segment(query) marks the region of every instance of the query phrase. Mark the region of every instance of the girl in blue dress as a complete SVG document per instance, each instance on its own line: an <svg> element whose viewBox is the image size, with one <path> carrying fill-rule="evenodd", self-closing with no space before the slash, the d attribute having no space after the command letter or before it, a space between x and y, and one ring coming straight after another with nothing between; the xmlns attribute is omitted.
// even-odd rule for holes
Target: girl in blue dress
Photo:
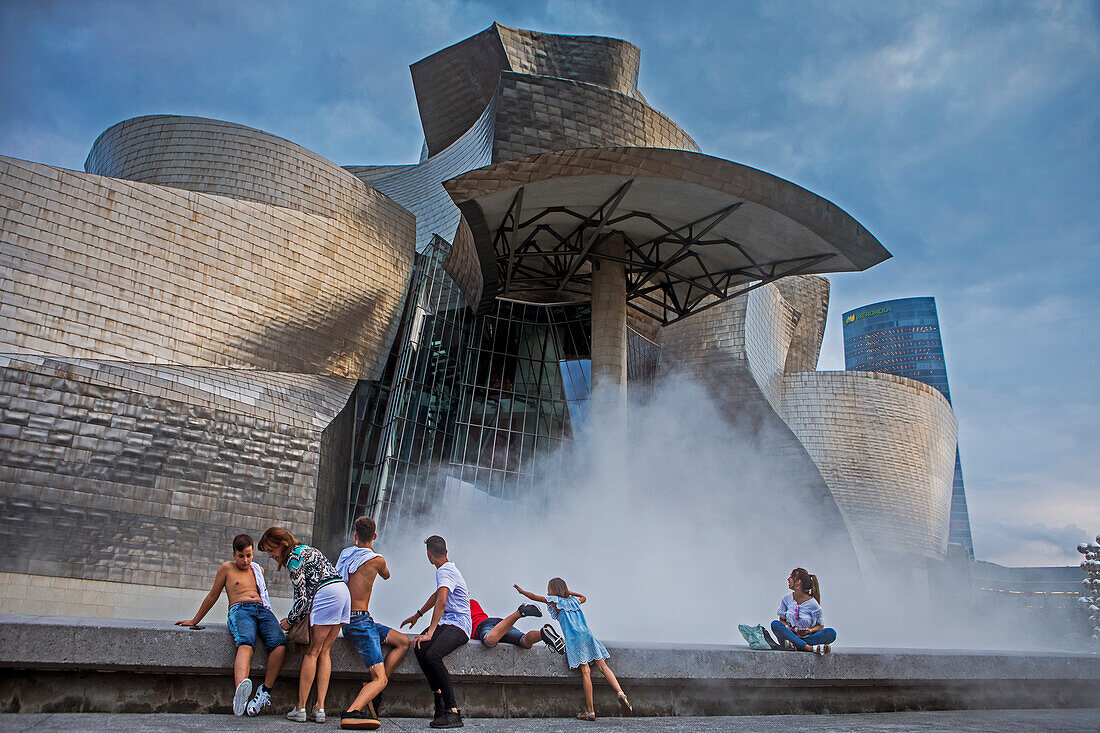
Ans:
<svg viewBox="0 0 1100 733"><path fill-rule="evenodd" d="M594 664L617 693L620 709L624 715L632 714L632 706L613 673L604 660L610 657L607 650L594 636L590 630L580 607L587 599L584 595L569 590L564 580L560 578L552 578L548 584L546 597L533 594L514 584L515 589L530 600L547 604L551 617L559 622L565 640L567 660L571 669L580 668L586 708L577 717L582 720L594 721L596 717L594 710L590 663Z"/></svg>

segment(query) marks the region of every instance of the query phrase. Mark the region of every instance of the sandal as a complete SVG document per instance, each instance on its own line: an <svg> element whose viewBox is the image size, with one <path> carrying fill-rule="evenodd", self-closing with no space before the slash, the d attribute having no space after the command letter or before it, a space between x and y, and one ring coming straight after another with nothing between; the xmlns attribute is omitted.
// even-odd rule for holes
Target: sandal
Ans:
<svg viewBox="0 0 1100 733"><path fill-rule="evenodd" d="M811 650L815 653L819 655L825 655L831 653L831 649L830 644L814 645Z"/></svg>
<svg viewBox="0 0 1100 733"><path fill-rule="evenodd" d="M596 716L594 712L579 712L576 717L580 720L592 721L596 721Z"/></svg>
<svg viewBox="0 0 1100 733"><path fill-rule="evenodd" d="M623 715L626 716L632 715L633 711L632 706L624 692L620 692L618 695L618 701L620 709Z"/></svg>

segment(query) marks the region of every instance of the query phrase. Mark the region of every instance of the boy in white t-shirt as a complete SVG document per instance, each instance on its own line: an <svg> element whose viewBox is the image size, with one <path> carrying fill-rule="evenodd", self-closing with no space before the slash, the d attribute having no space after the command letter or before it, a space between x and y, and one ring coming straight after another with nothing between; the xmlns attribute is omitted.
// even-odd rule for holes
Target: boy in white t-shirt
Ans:
<svg viewBox="0 0 1100 733"><path fill-rule="evenodd" d="M463 726L462 717L457 707L449 674L442 659L460 646L468 642L472 631L469 598L465 581L455 564L448 559L445 540L436 534L425 540L428 561L436 568L436 590L414 615L402 622L401 627L414 625L429 608L433 610L431 624L413 640L414 653L435 696L435 717L429 725L434 728L457 728Z"/></svg>

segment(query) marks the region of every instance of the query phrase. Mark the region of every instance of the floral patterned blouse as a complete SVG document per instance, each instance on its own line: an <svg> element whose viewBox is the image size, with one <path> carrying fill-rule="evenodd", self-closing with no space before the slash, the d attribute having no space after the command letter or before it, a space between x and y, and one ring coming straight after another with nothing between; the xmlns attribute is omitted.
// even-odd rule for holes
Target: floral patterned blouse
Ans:
<svg viewBox="0 0 1100 733"><path fill-rule="evenodd" d="M287 616L287 622L291 625L308 616L313 597L322 586L342 579L322 552L310 546L299 544L293 550L286 566L294 589L294 598L292 606Z"/></svg>

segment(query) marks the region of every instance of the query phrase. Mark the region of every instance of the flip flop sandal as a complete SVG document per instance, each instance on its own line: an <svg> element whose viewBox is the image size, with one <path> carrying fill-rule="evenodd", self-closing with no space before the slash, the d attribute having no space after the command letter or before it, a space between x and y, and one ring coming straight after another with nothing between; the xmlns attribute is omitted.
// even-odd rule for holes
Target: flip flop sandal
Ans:
<svg viewBox="0 0 1100 733"><path fill-rule="evenodd" d="M596 720L596 716L594 712L579 712L576 717L580 720L583 720L592 722Z"/></svg>
<svg viewBox="0 0 1100 733"><path fill-rule="evenodd" d="M633 711L632 706L624 692L620 692L618 695L618 701L620 709L623 715L626 716L632 715Z"/></svg>

